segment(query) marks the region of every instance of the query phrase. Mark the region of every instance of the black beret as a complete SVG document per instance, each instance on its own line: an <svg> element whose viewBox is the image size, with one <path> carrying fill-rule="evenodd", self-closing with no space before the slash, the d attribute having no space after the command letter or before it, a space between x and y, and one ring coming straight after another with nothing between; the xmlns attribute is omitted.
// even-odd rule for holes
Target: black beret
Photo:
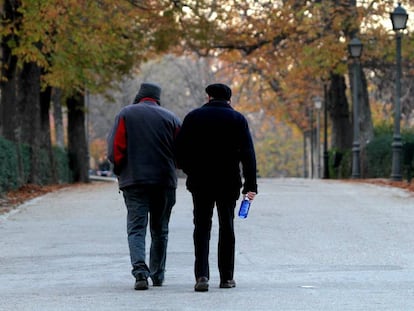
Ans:
<svg viewBox="0 0 414 311"><path fill-rule="evenodd" d="M227 85L219 83L215 83L215 84L209 84L205 90L208 95L213 98L218 99L230 100L231 96L232 96L232 92L230 88Z"/></svg>

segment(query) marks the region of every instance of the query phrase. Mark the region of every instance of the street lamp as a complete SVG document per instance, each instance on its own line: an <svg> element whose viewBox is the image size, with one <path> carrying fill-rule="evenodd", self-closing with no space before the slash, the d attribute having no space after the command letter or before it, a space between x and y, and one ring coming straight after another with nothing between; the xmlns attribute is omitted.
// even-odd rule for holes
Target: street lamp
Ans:
<svg viewBox="0 0 414 311"><path fill-rule="evenodd" d="M314 105L317 112L317 120L316 137L317 157L317 172L316 177L319 178L320 178L321 167L321 163L320 158L321 160L320 153L320 111L322 107L322 101L320 97L318 96L314 98Z"/></svg>
<svg viewBox="0 0 414 311"><path fill-rule="evenodd" d="M394 130L392 146L393 153L392 158L392 166L391 179L397 181L402 181L401 164L401 158L402 144L400 132L400 115L401 79L401 31L399 30L404 30L408 19L408 15L403 7L402 8L400 2L391 14L390 12L390 16L392 23L393 29L396 34L396 84L394 104Z"/></svg>
<svg viewBox="0 0 414 311"><path fill-rule="evenodd" d="M311 108L308 110L309 114L310 130L309 135L310 133L310 178L313 179L314 177L314 139L313 120L313 109Z"/></svg>
<svg viewBox="0 0 414 311"><path fill-rule="evenodd" d="M360 40L356 38L353 38L348 45L348 50L350 55L354 60L353 66L354 70L353 85L353 145L352 151L353 153L352 168L352 178L360 178L360 153L359 130L359 122L358 91L358 61L361 55L363 46Z"/></svg>

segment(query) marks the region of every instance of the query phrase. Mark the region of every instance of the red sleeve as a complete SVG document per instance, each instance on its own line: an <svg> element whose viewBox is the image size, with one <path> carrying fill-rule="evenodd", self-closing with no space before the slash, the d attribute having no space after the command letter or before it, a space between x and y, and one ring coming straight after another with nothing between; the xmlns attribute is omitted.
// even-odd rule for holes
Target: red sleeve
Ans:
<svg viewBox="0 0 414 311"><path fill-rule="evenodd" d="M175 128L174 134L174 138L175 140L177 136L181 128L182 127L178 126Z"/></svg>
<svg viewBox="0 0 414 311"><path fill-rule="evenodd" d="M123 117L119 118L119 123L115 134L113 147L114 149L114 165L120 166L122 163L126 155L127 143L125 122Z"/></svg>

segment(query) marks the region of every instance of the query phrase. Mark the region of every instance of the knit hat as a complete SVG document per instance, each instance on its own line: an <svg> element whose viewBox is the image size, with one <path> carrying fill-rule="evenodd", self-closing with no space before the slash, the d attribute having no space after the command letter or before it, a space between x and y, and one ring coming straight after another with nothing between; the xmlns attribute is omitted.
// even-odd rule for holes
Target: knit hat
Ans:
<svg viewBox="0 0 414 311"><path fill-rule="evenodd" d="M215 84L209 84L205 90L207 94L211 97L215 99L219 99L230 100L231 96L232 96L232 92L230 88L227 85L219 83L215 83Z"/></svg>
<svg viewBox="0 0 414 311"><path fill-rule="evenodd" d="M141 99L146 98L151 98L157 101L158 104L160 104L161 88L158 84L154 83L151 83L145 82L141 84L139 91L136 96L134 100L134 103L138 103Z"/></svg>

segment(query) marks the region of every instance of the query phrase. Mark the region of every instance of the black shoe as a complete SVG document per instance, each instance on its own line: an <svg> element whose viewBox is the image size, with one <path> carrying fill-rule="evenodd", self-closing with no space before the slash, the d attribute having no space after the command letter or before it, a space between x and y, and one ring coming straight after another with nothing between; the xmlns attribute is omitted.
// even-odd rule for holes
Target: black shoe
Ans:
<svg viewBox="0 0 414 311"><path fill-rule="evenodd" d="M234 280L228 280L220 282L220 288L232 288L236 287L236 284Z"/></svg>
<svg viewBox="0 0 414 311"><path fill-rule="evenodd" d="M208 278L206 277L198 277L195 285L194 288L195 291L202 292L208 291L209 286L208 282Z"/></svg>
<svg viewBox="0 0 414 311"><path fill-rule="evenodd" d="M140 278L136 279L135 285L134 288L136 290L146 290L150 287L148 287L148 283L147 279L143 277L144 278Z"/></svg>
<svg viewBox="0 0 414 311"><path fill-rule="evenodd" d="M161 287L163 285L163 281L159 280L152 280L153 286L156 287Z"/></svg>

